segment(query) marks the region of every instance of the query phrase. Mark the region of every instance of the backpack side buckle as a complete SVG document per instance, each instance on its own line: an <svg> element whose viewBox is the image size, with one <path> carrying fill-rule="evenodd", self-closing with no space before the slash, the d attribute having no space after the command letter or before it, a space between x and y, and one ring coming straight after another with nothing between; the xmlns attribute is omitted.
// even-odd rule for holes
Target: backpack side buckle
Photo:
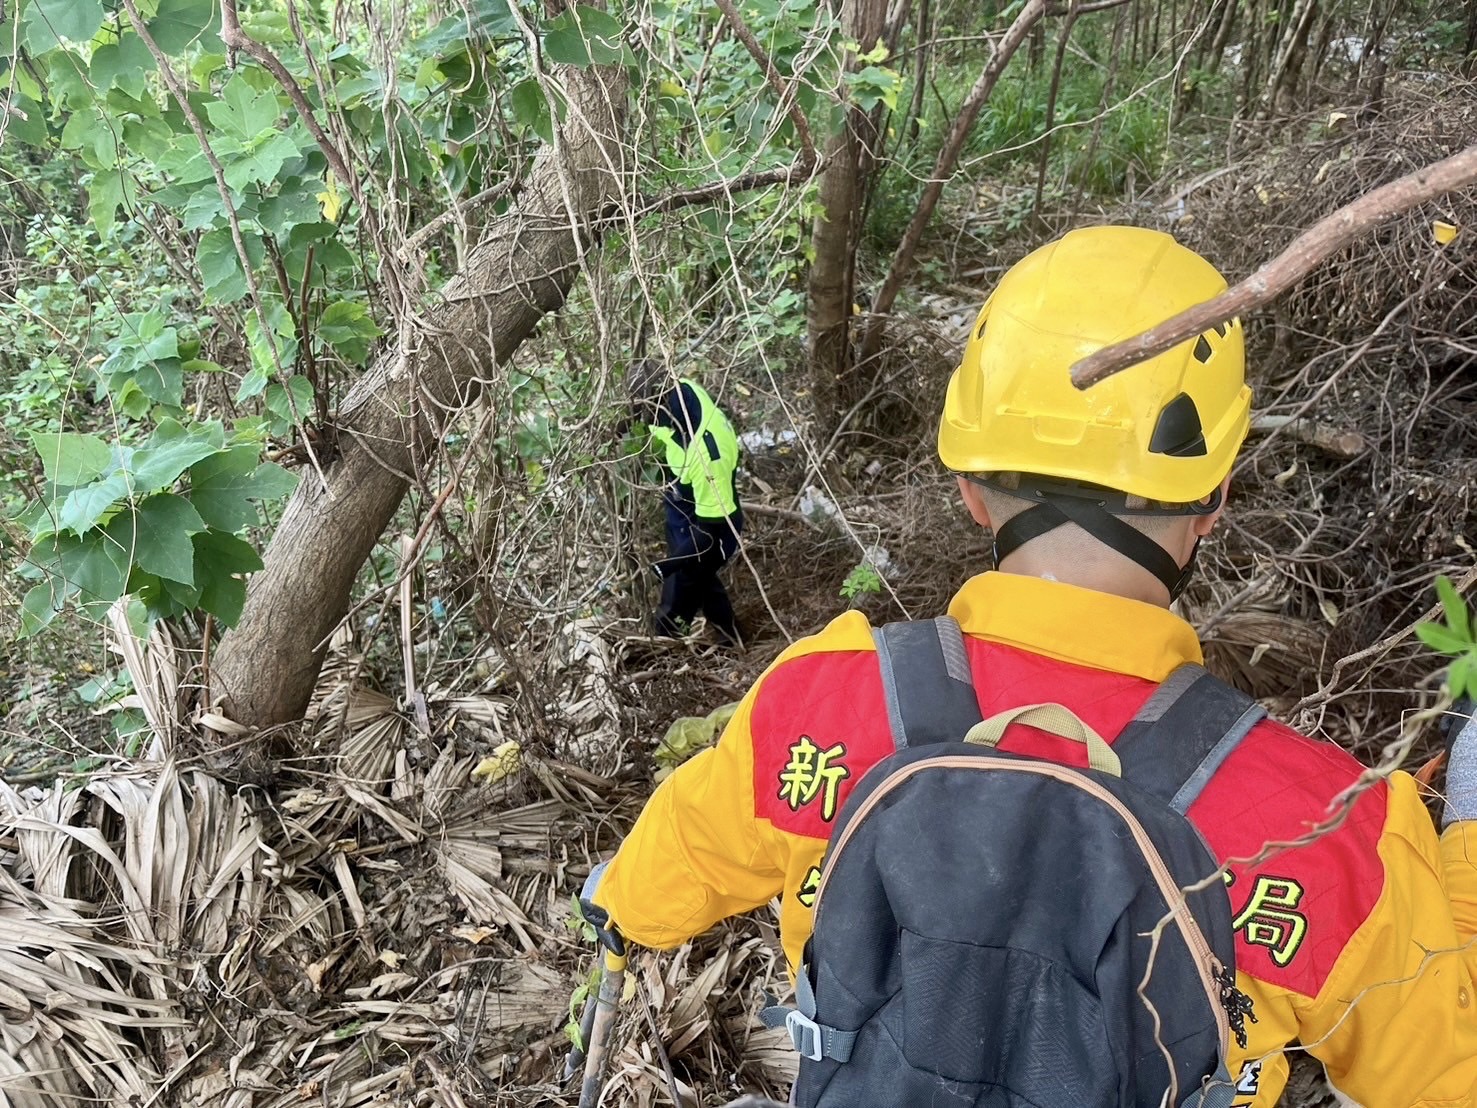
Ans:
<svg viewBox="0 0 1477 1108"><path fill-rule="evenodd" d="M815 1021L798 1010L792 1009L785 1014L785 1026L795 1048L802 1057L812 1061L820 1061L824 1056L824 1051L822 1030Z"/></svg>

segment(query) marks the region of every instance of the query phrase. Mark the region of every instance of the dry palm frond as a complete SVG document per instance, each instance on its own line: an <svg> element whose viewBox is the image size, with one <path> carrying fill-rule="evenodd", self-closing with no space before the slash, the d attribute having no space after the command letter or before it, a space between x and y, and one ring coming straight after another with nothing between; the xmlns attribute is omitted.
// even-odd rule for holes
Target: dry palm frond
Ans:
<svg viewBox="0 0 1477 1108"><path fill-rule="evenodd" d="M180 718L180 687L179 654L164 621L154 621L145 636L139 636L128 619L129 600L125 597L118 600L109 609L107 619L109 649L119 655L132 681L134 692L123 700L119 706L137 708L143 713L152 734L152 742L145 755L158 760L174 749Z"/></svg>

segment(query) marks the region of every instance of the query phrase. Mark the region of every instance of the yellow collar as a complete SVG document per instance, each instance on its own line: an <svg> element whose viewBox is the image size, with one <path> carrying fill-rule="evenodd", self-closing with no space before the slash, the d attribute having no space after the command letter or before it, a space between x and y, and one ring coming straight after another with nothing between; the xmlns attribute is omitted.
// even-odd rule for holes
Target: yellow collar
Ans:
<svg viewBox="0 0 1477 1108"><path fill-rule="evenodd" d="M1170 611L1153 605L1058 582L1009 573L988 572L968 580L950 604L949 614L958 620L965 633L1069 663L1161 681L1181 663L1202 663L1202 650L1193 627Z"/></svg>

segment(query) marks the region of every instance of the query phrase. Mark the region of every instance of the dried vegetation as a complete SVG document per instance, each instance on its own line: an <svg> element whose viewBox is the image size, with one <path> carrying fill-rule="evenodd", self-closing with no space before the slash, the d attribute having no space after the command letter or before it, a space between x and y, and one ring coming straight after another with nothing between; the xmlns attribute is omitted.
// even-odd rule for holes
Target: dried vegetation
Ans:
<svg viewBox="0 0 1477 1108"><path fill-rule="evenodd" d="M571 995L587 969L588 950L569 922L569 895L635 814L648 787L650 741L670 720L735 698L783 639L813 630L838 607L838 582L867 549L889 552L888 591L863 602L876 617L931 613L985 557L984 538L955 510L951 485L930 460L932 410L970 305L931 298L916 318L893 327L884 401L835 441L753 459L762 488L735 588L748 626L766 628L743 660L627 635L607 620L530 618L519 643L422 690L423 714L367 687L353 637L342 631L319 685L302 755L280 766L268 787L224 783L177 744L183 663L164 635L140 642L121 620L111 630L159 741L148 758L74 782L0 792L0 1095L22 1108L114 1103L231 1106L569 1104L557 1082ZM1471 563L1469 487L1477 458L1473 234L1477 205L1464 196L1438 214L1464 230L1452 248L1433 244L1428 210L1399 220L1315 275L1252 329L1261 430L1238 471L1230 523L1207 549L1188 607L1206 634L1212 664L1292 718L1370 757L1396 733L1401 713L1431 698L1434 664L1409 634L1438 571L1460 576ZM717 1104L742 1091L783 1092L792 1055L750 1018L761 991L783 977L772 926L763 913L722 928L674 956L639 957L606 1103L661 1105L673 1084L694 1103ZM1179 195L1178 232L1240 276L1319 214L1472 138L1477 108L1472 86L1404 91L1384 118L1350 119L1313 141L1288 141L1289 132L1246 137L1236 170ZM523 742L521 770L493 784L472 777L480 758L511 738ZM820 531L794 510L805 486L820 489L841 511ZM527 557L560 570L563 537L547 534ZM1132 213L1164 224L1163 208Z"/></svg>

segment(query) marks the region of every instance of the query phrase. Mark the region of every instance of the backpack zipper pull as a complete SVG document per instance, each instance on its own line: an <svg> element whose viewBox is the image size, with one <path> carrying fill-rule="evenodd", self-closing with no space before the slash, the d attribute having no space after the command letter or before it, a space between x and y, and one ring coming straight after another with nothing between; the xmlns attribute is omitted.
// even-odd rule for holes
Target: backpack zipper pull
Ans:
<svg viewBox="0 0 1477 1108"><path fill-rule="evenodd" d="M1249 1017L1252 1023L1260 1022L1254 1012L1252 999L1237 986L1235 972L1214 959L1212 967L1214 979L1219 989L1221 1003L1227 1014L1229 1026L1235 1036L1239 1047L1246 1049L1248 1042L1248 1035L1244 1021Z"/></svg>

